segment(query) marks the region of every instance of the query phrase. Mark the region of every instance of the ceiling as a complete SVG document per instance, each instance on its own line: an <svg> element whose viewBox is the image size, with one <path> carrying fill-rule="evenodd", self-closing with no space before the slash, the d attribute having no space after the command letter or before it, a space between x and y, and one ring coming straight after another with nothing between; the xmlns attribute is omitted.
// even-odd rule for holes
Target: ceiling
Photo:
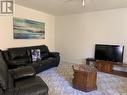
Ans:
<svg viewBox="0 0 127 95"><path fill-rule="evenodd" d="M16 4L17 4L30 8L44 12L54 15L64 15L78 13L88 12L93 11L106 10L110 9L123 8L127 7L127 0L86 0L86 5L84 8L82 5L82 0L15 0Z"/></svg>

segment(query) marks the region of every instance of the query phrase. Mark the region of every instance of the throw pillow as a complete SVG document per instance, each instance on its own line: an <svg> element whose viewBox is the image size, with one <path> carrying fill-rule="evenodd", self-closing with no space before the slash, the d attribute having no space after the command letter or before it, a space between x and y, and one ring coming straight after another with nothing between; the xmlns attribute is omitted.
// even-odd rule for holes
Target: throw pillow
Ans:
<svg viewBox="0 0 127 95"><path fill-rule="evenodd" d="M40 49L33 49L31 50L32 60L33 62L41 60L41 56Z"/></svg>

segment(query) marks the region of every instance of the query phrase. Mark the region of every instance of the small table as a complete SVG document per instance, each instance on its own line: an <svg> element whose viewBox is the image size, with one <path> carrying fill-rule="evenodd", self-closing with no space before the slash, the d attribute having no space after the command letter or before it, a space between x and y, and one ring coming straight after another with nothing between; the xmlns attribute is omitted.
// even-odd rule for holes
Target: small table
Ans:
<svg viewBox="0 0 127 95"><path fill-rule="evenodd" d="M72 66L72 67L74 71L73 87L73 88L83 91L88 92L94 90L98 89L97 88L96 84L97 76L97 69L93 67L91 67L87 65L80 64L76 64Z"/></svg>

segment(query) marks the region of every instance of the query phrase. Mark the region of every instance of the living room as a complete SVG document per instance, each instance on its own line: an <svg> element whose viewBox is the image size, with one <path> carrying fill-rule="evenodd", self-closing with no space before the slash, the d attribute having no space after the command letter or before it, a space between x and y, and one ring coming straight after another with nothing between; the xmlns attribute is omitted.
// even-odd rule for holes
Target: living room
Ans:
<svg viewBox="0 0 127 95"><path fill-rule="evenodd" d="M13 3L14 9L12 14L0 14L0 38L1 42L0 47L1 50L5 50L9 48L22 47L36 46L41 45L46 45L50 51L55 52L60 52L60 61L59 66L54 68L48 69L36 75L41 77L47 85L49 89L49 95L85 95L83 94L89 95L93 94L94 95L127 95L127 81L126 77L119 77L121 76L101 72L97 73L97 90L86 92L74 89L73 90L72 83L73 73L72 64L85 64L85 58L94 58L95 52L95 44L110 45L115 45L124 46L123 60L122 64L127 64L127 47L126 42L127 34L126 30L127 30L127 0L70 0L48 0L44 1L38 0L40 1L28 0L23 1L21 0L16 0ZM45 23L45 37L42 39L14 39L14 18L26 19ZM64 77L62 80L60 76ZM22 95L21 93L16 95ZM36 95L40 95L42 94L34 94ZM53 70L57 70L56 72ZM106 79L109 78L110 80ZM63 87L60 86L63 85Z"/></svg>

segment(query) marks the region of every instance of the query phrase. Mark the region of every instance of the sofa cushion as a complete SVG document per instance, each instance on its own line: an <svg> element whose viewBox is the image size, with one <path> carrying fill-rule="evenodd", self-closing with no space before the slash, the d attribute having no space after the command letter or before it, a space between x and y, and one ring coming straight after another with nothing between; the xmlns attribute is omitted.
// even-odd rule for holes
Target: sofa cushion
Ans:
<svg viewBox="0 0 127 95"><path fill-rule="evenodd" d="M41 58L42 60L49 57L49 53L47 52L41 52Z"/></svg>
<svg viewBox="0 0 127 95"><path fill-rule="evenodd" d="M9 50L8 48L10 59L13 60L21 58L25 58L28 57L27 52L28 51L24 48L10 48Z"/></svg>
<svg viewBox="0 0 127 95"><path fill-rule="evenodd" d="M41 45L37 46L31 46L26 48L30 50L33 49L40 49L42 53L43 52L49 52L48 47L45 45Z"/></svg>
<svg viewBox="0 0 127 95"><path fill-rule="evenodd" d="M20 80L19 80L15 82L15 86L18 90L19 88L18 92L19 94L17 95L48 95L48 86L46 84L40 77L36 76L37 77L32 77Z"/></svg>
<svg viewBox="0 0 127 95"><path fill-rule="evenodd" d="M20 66L25 65L31 62L29 61L31 60L28 55L27 50L26 48L11 48L9 49L8 50L9 59L12 60L8 63L11 65L19 66L22 65Z"/></svg>
<svg viewBox="0 0 127 95"><path fill-rule="evenodd" d="M35 71L33 67L31 66L26 66L24 67L25 66L14 69L10 70L11 74L15 80L18 79L23 79L24 78L31 77L35 76Z"/></svg>
<svg viewBox="0 0 127 95"><path fill-rule="evenodd" d="M29 62L28 58L22 58L18 59L12 60L10 64L13 65L19 66L23 66L29 64Z"/></svg>

